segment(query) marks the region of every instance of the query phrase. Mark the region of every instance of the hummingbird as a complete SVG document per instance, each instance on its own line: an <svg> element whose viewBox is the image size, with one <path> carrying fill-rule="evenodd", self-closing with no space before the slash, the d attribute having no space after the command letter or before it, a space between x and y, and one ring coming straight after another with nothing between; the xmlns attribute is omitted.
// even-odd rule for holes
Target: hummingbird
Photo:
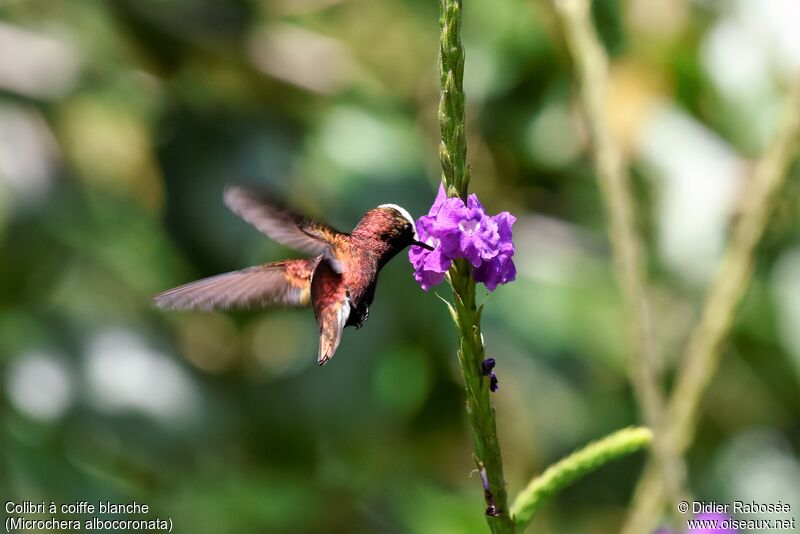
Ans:
<svg viewBox="0 0 800 534"><path fill-rule="evenodd" d="M286 208L259 191L240 186L229 186L224 193L224 202L234 213L278 243L312 257L271 262L198 280L163 292L154 297L155 304L161 309L192 310L214 310L247 309L275 306L312 308L319 327L318 365L323 365L331 359L339 345L343 329L349 326L361 328L368 317L370 306L374 298L378 274L382 267L407 246L416 245L431 250L430 246L419 241L413 218L404 208L394 204L384 204L368 211L350 233L341 232L328 225Z"/></svg>

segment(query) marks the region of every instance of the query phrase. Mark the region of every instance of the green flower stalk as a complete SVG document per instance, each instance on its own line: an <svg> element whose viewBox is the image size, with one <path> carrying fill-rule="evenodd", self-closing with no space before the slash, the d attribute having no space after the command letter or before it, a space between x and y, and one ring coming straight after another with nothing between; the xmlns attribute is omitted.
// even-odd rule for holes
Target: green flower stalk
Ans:
<svg viewBox="0 0 800 534"><path fill-rule="evenodd" d="M459 196L466 202L468 185L470 180L465 129L465 97L463 89L464 51L461 36L462 4L461 0L440 0L440 48L439 55L440 77L440 87L439 118L441 134L440 156L443 173L442 182L445 186L448 196Z"/></svg>
<svg viewBox="0 0 800 534"><path fill-rule="evenodd" d="M453 291L455 306L450 309L455 322L459 339L458 358L466 389L466 407L470 424L473 432L476 464L484 477L487 519L492 532L513 532L513 525L509 513L507 501L507 488L504 480L502 458L496 430L495 415L490 396L491 377L483 374L482 370L485 352L480 326L480 320L482 308L475 305L475 284L469 264L464 260L457 260L451 269L448 277Z"/></svg>
<svg viewBox="0 0 800 534"><path fill-rule="evenodd" d="M515 500L511 510L516 525L523 529L542 505L552 496L577 479L613 460L646 447L652 443L652 431L643 427L634 427L621 430L588 445L547 468L540 476L532 480Z"/></svg>
<svg viewBox="0 0 800 534"><path fill-rule="evenodd" d="M483 479L488 524L492 532L501 533L515 531L508 511L507 492L496 429L495 416L490 397L490 377L483 375L482 369L485 353L480 323L481 308L476 305L475 282L469 262L460 258L454 261L448 275L454 298L454 306L448 305L456 325L459 340L458 357L466 389L466 407L474 439L475 458ZM440 155L442 167L442 181L448 197L458 196L466 202L469 177L465 128L465 99L463 87L464 52L461 38L462 0L440 0L440 52L439 57L441 94L439 108L441 135Z"/></svg>

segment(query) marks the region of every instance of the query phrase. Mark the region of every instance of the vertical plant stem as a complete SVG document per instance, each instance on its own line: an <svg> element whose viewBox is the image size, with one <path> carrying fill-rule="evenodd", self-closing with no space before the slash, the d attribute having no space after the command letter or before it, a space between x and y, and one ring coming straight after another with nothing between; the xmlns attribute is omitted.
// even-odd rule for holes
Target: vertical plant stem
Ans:
<svg viewBox="0 0 800 534"><path fill-rule="evenodd" d="M459 341L458 358L464 381L466 394L465 404L474 439L475 459L479 469L485 469L488 488L484 488L487 521L492 532L513 532L514 525L510 517L506 484L504 480L502 458L496 430L495 415L490 396L489 379L481 373L482 362L485 358L485 350L480 325L481 308L476 308L475 297L475 284L469 264L464 260L457 260L449 273L455 301L455 311Z"/></svg>
<svg viewBox="0 0 800 534"><path fill-rule="evenodd" d="M652 331L652 325L643 272L644 259L640 242L635 229L634 204L620 150L607 124L605 105L608 82L608 59L592 25L589 1L585 0L555 0L556 9L563 23L567 43L574 61L580 85L580 99L591 137L596 176L609 219L609 234L614 254L616 276L625 300L630 350L629 361L631 381L646 424L651 428L658 429L662 421L664 409L663 393L657 370L658 364ZM669 477L669 492L676 497L680 494L683 468L679 458L670 455L657 432L652 450Z"/></svg>
<svg viewBox="0 0 800 534"><path fill-rule="evenodd" d="M690 336L684 366L679 370L675 387L668 404L663 433L668 445L676 455L683 455L693 440L702 395L718 368L721 356L721 346L730 331L736 310L751 280L755 261L754 255L775 205L800 139L800 79L792 87L784 109L782 122L772 142L757 164L753 176L742 197L743 201L740 217L735 227L716 276L708 292L700 321ZM648 525L640 522L652 521L662 503L658 496L663 493L663 483L658 473L649 472L641 482L636 506L631 514L626 532L636 533L645 531Z"/></svg>
<svg viewBox="0 0 800 534"><path fill-rule="evenodd" d="M441 133L440 156L443 174L442 179L449 196L459 196L466 201L468 187L470 179L465 128L465 97L463 89L464 51L461 35L462 0L440 0L440 48L439 52L440 82L439 120Z"/></svg>
<svg viewBox="0 0 800 534"><path fill-rule="evenodd" d="M663 480L660 471L655 463L651 461L647 463L634 492L630 511L624 525L621 530L621 534L638 534L650 532L660 519L665 497ZM674 506L678 503L672 502L670 505Z"/></svg>
<svg viewBox="0 0 800 534"><path fill-rule="evenodd" d="M455 304L451 312L456 323L459 340L458 357L466 389L466 408L474 439L475 459L483 480L488 525L493 533L514 532L514 525L509 515L506 484L503 473L502 459L497 436L494 411L490 397L489 378L482 375L482 363L486 355L480 325L481 308L476 307L475 284L470 265L464 260L456 260L448 276L453 291ZM441 94L439 106L439 116L442 140L440 147L443 183L449 196L459 196L466 200L469 181L469 170L465 129L465 99L463 87L464 52L461 37L462 0L440 0L440 52L439 57Z"/></svg>
<svg viewBox="0 0 800 534"><path fill-rule="evenodd" d="M733 233L714 282L709 291L700 321L691 336L688 345L685 365L679 373L674 392L669 403L666 422L670 440L680 452L685 451L692 439L701 395L718 368L721 354L720 346L730 330L736 310L751 280L755 259L754 253L772 213L796 150L800 133L800 82L798 82L787 100L783 114L783 120L772 142L757 165L752 179L742 198L741 215Z"/></svg>

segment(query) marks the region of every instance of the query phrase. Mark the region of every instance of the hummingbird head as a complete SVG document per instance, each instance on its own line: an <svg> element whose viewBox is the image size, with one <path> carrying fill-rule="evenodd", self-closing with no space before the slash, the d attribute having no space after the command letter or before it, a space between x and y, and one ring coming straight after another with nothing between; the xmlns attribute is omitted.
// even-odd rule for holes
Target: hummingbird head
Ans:
<svg viewBox="0 0 800 534"><path fill-rule="evenodd" d="M387 244L391 250L395 253L410 245L417 245L429 248L429 246L419 241L414 221L408 211L396 204L384 204L367 212L353 231L353 234L372 238Z"/></svg>

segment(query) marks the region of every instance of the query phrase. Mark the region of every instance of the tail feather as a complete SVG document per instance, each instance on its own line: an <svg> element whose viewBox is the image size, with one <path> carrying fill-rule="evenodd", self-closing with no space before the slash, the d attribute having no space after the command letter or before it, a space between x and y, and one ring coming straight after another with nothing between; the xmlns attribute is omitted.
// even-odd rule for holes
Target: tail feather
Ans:
<svg viewBox="0 0 800 534"><path fill-rule="evenodd" d="M343 282L343 276L334 269L327 260L321 260L318 265L312 277L311 286L312 299L315 316L319 325L320 339L318 357L318 364L323 365L332 357L339 345L343 329L350 315L351 306L348 292Z"/></svg>
<svg viewBox="0 0 800 534"><path fill-rule="evenodd" d="M340 344L342 332L350 313L350 307L349 300L345 299L336 305L331 306L323 310L318 320L320 325L320 340L318 358L318 363L321 367L330 360Z"/></svg>

